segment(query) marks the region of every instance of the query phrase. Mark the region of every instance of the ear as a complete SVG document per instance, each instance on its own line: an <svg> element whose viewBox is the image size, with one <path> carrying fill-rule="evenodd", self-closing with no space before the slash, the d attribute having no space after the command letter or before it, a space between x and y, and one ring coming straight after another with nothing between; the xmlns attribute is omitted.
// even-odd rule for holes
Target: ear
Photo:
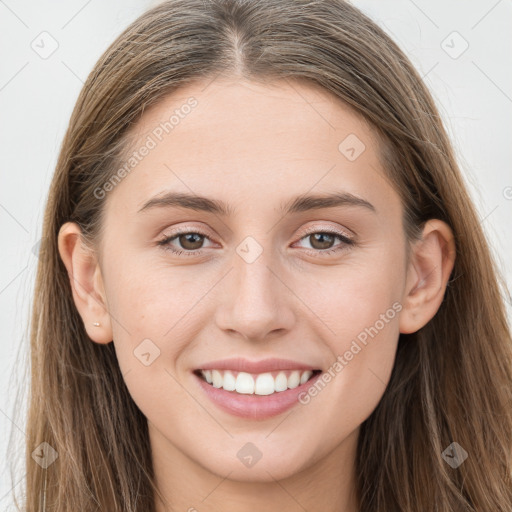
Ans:
<svg viewBox="0 0 512 512"><path fill-rule="evenodd" d="M95 253L84 244L80 227L76 223L68 222L61 226L58 237L58 246L60 255L67 270L70 282L73 298L78 311L84 323L88 336L96 343L107 344L113 340L110 316L107 309L106 296L100 269ZM99 322L100 326L94 326L95 322Z"/></svg>
<svg viewBox="0 0 512 512"><path fill-rule="evenodd" d="M402 303L403 308L400 317L399 328L401 333L407 334L416 332L433 318L441 305L449 278L455 262L455 244L452 229L444 222L437 219L431 219L425 223L421 239L413 244L407 272L407 276Z"/></svg>

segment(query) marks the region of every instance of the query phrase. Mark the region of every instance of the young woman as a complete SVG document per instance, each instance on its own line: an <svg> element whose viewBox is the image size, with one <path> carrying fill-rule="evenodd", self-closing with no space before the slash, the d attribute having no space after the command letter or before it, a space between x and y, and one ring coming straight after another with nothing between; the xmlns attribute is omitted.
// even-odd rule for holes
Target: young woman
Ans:
<svg viewBox="0 0 512 512"><path fill-rule="evenodd" d="M143 15L122 33L101 58L86 81L71 118L47 201L32 320L31 400L28 419L26 511L224 511L455 512L512 511L512 345L496 267L433 99L405 55L377 25L348 3L338 0L168 0Z"/></svg>

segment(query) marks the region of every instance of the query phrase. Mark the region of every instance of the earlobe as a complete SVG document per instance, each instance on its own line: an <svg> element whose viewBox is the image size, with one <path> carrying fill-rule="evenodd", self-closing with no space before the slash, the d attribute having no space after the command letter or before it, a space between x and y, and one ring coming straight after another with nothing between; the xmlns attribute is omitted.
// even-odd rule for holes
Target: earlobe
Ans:
<svg viewBox="0 0 512 512"><path fill-rule="evenodd" d="M107 309L106 296L101 275L101 271L94 252L84 245L80 228L77 223L68 222L61 226L58 237L58 247L61 258L67 270L74 301L83 322L88 335L92 340L98 343L106 344L112 341L112 331L109 313Z"/></svg>
<svg viewBox="0 0 512 512"><path fill-rule="evenodd" d="M403 308L400 318L400 332L405 334L416 332L433 318L437 312L443 300L449 278L453 269L455 260L455 243L452 230L446 223L437 219L431 219L425 223L421 239L412 246L411 255L407 273L407 277L402 304Z"/></svg>

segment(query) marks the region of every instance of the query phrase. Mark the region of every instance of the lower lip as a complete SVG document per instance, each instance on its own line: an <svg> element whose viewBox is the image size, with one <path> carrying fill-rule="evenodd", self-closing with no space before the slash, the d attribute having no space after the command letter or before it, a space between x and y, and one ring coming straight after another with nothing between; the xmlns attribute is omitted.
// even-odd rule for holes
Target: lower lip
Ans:
<svg viewBox="0 0 512 512"><path fill-rule="evenodd" d="M193 374L198 381L200 386L208 398L223 410L233 415L247 419L258 420L266 419L281 414L299 403L298 398L299 394L308 390L321 375L321 371L305 383L295 388L269 395L241 394L231 391L227 391L221 388L216 388L197 375Z"/></svg>

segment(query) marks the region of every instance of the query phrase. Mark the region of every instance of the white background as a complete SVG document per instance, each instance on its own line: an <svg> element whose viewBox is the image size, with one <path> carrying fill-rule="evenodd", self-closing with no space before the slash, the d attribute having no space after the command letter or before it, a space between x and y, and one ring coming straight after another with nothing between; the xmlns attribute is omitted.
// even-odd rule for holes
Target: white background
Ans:
<svg viewBox="0 0 512 512"><path fill-rule="evenodd" d="M44 204L62 140L75 101L86 77L104 50L125 27L148 7L155 3L148 0L85 0L51 1L0 0L0 44L2 51L0 74L0 234L1 238L0 297L0 510L14 510L10 495L11 481L7 448L12 427L16 442L23 442L25 404L16 394L27 369L28 336L27 325L37 259L32 250L40 237ZM510 227L512 219L512 76L510 35L512 26L512 5L510 0L435 1L419 0L353 0L353 4L359 7L391 34L419 70L433 94L455 147L462 169L498 262L509 288L512 281L512 239ZM44 30L59 44L57 50L45 60L30 47L37 44ZM14 477L15 485L25 474L21 465ZM467 43L469 48L457 58L453 58ZM19 451L15 459L22 463L22 455Z"/></svg>

